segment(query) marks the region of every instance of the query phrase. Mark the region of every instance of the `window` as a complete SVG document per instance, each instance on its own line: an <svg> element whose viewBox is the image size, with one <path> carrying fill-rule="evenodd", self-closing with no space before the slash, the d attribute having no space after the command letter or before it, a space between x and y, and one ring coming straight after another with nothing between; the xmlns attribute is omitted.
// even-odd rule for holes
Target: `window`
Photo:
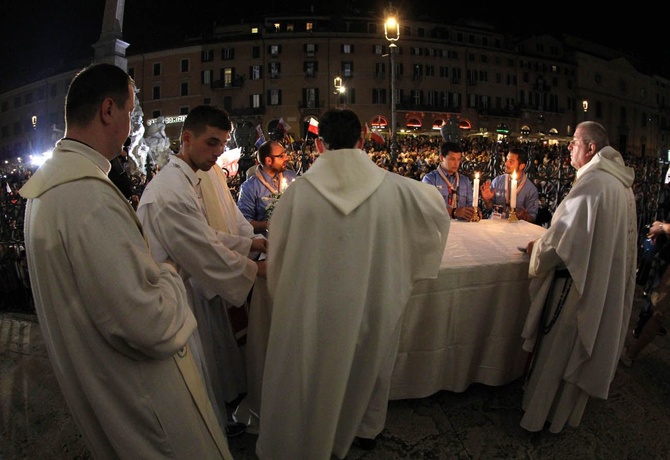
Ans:
<svg viewBox="0 0 670 460"><path fill-rule="evenodd" d="M161 74L161 63L154 63L153 66L153 76L160 76Z"/></svg>
<svg viewBox="0 0 670 460"><path fill-rule="evenodd" d="M180 64L181 71L182 73L187 72L189 72L189 59L181 59Z"/></svg>
<svg viewBox="0 0 670 460"><path fill-rule="evenodd" d="M234 73L234 68L228 67L221 70L221 75L224 85L224 87L232 87L233 85Z"/></svg>
<svg viewBox="0 0 670 460"><path fill-rule="evenodd" d="M303 88L302 92L303 98L303 106L306 108L318 108L318 97L319 93L318 88Z"/></svg>
<svg viewBox="0 0 670 460"><path fill-rule="evenodd" d="M253 80L260 80L262 77L262 66L260 65L255 65L250 67L250 79Z"/></svg>
<svg viewBox="0 0 670 460"><path fill-rule="evenodd" d="M373 54L380 55L384 54L383 52L384 48L382 45L373 45Z"/></svg>
<svg viewBox="0 0 670 460"><path fill-rule="evenodd" d="M180 85L180 95L183 96L188 96L189 92L189 87L188 82L182 82Z"/></svg>
<svg viewBox="0 0 670 460"><path fill-rule="evenodd" d="M375 104L385 104L387 103L386 94L386 90L383 88L373 88L372 91L372 103Z"/></svg>
<svg viewBox="0 0 670 460"><path fill-rule="evenodd" d="M435 69L434 65L427 65L424 67L425 73L425 75L428 76L434 77L435 75Z"/></svg>
<svg viewBox="0 0 670 460"><path fill-rule="evenodd" d="M201 72L201 83L204 84L211 84L212 80L212 75L213 73L211 69L206 69Z"/></svg>
<svg viewBox="0 0 670 460"><path fill-rule="evenodd" d="M346 62L342 62L342 76L345 77L352 77L353 75L353 62L349 61L344 61Z"/></svg>
<svg viewBox="0 0 670 460"><path fill-rule="evenodd" d="M414 64L413 67L413 71L412 78L414 81L418 81L422 79L423 73L423 66L420 64Z"/></svg>
<svg viewBox="0 0 670 460"><path fill-rule="evenodd" d="M234 59L234 48L224 48L222 49L221 58L223 60L230 60Z"/></svg>
<svg viewBox="0 0 670 460"><path fill-rule="evenodd" d="M161 116L161 110L153 110L152 113L152 118L159 118L157 117Z"/></svg>
<svg viewBox="0 0 670 460"><path fill-rule="evenodd" d="M154 85L152 89L152 98L153 100L157 100L161 98L161 89L160 85Z"/></svg>
<svg viewBox="0 0 670 460"><path fill-rule="evenodd" d="M261 47L259 46L253 46L252 49L252 58L256 59L261 57Z"/></svg>
<svg viewBox="0 0 670 460"><path fill-rule="evenodd" d="M279 45L269 45L268 50L269 54L270 54L273 56L277 56L280 54L281 50L281 46Z"/></svg>
<svg viewBox="0 0 670 460"><path fill-rule="evenodd" d="M180 106L179 113L181 115L188 115L189 111L189 107L187 106L182 106L181 108Z"/></svg>
<svg viewBox="0 0 670 460"><path fill-rule="evenodd" d="M211 105L211 98L204 98L203 101L203 105Z"/></svg>
<svg viewBox="0 0 670 460"><path fill-rule="evenodd" d="M128 69L128 74L131 78L135 79L135 69L136 68L132 67Z"/></svg>
<svg viewBox="0 0 670 460"><path fill-rule="evenodd" d="M271 79L276 79L280 77L280 69L281 67L279 62L270 62L269 65L269 75Z"/></svg>
<svg viewBox="0 0 670 460"><path fill-rule="evenodd" d="M341 52L344 54L352 54L354 51L354 45L350 44L342 44L341 47Z"/></svg>
<svg viewBox="0 0 670 460"><path fill-rule="evenodd" d="M250 95L250 106L253 108L261 108L262 104L262 95L260 94L254 94Z"/></svg>
<svg viewBox="0 0 670 460"><path fill-rule="evenodd" d="M318 62L316 61L306 61L304 64L304 69L305 77L316 77L317 72L318 68Z"/></svg>
<svg viewBox="0 0 670 460"><path fill-rule="evenodd" d="M268 105L274 106L281 105L281 99L282 94L280 89L272 89L268 90Z"/></svg>
<svg viewBox="0 0 670 460"><path fill-rule="evenodd" d="M383 63L376 63L375 66L375 78L385 78L385 64Z"/></svg>
<svg viewBox="0 0 670 460"><path fill-rule="evenodd" d="M310 32L313 31L313 23L311 22L307 22L306 25L306 31Z"/></svg>
<svg viewBox="0 0 670 460"><path fill-rule="evenodd" d="M204 62L209 62L213 60L213 56L214 54L213 50L203 50L201 53L201 61Z"/></svg>
<svg viewBox="0 0 670 460"><path fill-rule="evenodd" d="M318 49L318 45L309 43L304 45L305 47L305 53L306 53L308 57L314 57Z"/></svg>

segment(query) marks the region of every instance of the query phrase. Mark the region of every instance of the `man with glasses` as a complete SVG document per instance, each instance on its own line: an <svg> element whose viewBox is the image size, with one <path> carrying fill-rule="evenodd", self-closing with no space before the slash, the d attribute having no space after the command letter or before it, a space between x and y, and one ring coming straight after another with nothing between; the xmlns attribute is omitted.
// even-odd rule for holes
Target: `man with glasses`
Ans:
<svg viewBox="0 0 670 460"><path fill-rule="evenodd" d="M253 226L255 233L267 235L269 225L267 211L268 207L274 204L278 197L298 175L287 167L289 158L286 150L280 142L270 140L263 143L258 150L258 156L259 164L254 175L250 177L241 185L238 200L238 206L245 217Z"/></svg>

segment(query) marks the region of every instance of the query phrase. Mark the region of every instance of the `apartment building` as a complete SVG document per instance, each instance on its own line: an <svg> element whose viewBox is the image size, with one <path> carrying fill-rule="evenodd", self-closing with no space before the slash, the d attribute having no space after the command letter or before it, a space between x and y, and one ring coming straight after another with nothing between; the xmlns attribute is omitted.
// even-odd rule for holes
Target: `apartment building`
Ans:
<svg viewBox="0 0 670 460"><path fill-rule="evenodd" d="M395 90L397 133L437 133L444 123L456 124L464 136L485 133L515 137L568 139L577 123L586 119L601 122L609 131L612 145L626 153L667 158L670 147L670 81L660 76L640 73L626 55L572 37L545 35L517 38L480 23L443 24L402 18L393 55L381 19L365 15L353 16L288 15L267 17L261 23L220 26L211 37L195 39L176 48L128 52L128 72L136 80L146 125L161 117L170 138L176 141L184 114L199 104L212 104L227 108L237 125L260 126L267 135L283 117L297 138L305 136L309 119L332 107L347 107L356 111L365 123L389 138L393 117L391 92ZM0 156L21 155L49 146L62 127L63 94L74 71L21 87L0 95Z"/></svg>

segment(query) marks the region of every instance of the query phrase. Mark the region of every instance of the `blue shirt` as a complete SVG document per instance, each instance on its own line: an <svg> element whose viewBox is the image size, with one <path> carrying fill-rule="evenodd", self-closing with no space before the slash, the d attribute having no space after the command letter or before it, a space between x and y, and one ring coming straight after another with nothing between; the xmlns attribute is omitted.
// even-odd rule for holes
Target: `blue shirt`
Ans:
<svg viewBox="0 0 670 460"><path fill-rule="evenodd" d="M538 212L538 203L539 201L537 188L528 177L524 175L526 180L522 188L517 189L516 209L525 208L526 212L535 220ZM491 188L494 193L493 201L494 205L509 205L507 198L506 186L509 176L507 173L494 178L491 183ZM507 188L511 187L509 184ZM511 188L509 193L511 194Z"/></svg>
<svg viewBox="0 0 670 460"><path fill-rule="evenodd" d="M240 187L238 202L238 206L242 214L249 222L254 221L263 221L267 220L266 208L275 201L270 190L264 185L255 173L245 181ZM288 186L298 177L294 171L286 169L282 174ZM272 184L272 177L266 173L259 166L258 170L269 184Z"/></svg>
<svg viewBox="0 0 670 460"><path fill-rule="evenodd" d="M472 202L473 198L473 194L472 183L469 178L464 175L459 173L459 185L457 191L458 200L457 198L458 207L469 207L473 206ZM442 196L447 207L449 207L449 200L450 196L449 187L442 177L437 168L424 176L421 182L436 186ZM450 182L454 185L456 185L456 174L449 175L444 169L442 171Z"/></svg>

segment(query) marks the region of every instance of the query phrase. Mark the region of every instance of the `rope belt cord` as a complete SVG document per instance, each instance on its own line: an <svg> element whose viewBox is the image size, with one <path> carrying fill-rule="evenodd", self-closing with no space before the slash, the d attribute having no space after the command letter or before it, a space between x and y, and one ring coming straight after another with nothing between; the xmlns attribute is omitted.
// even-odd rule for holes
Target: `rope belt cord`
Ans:
<svg viewBox="0 0 670 460"><path fill-rule="evenodd" d="M549 323L544 325L544 314L543 317L542 328L541 332L545 335L549 333L559 316L572 286L572 281L567 270L563 270L567 273L567 276L560 276L557 271L554 277L554 281L546 301L550 305L552 299L553 289L557 279L563 278L566 279L555 311Z"/></svg>

